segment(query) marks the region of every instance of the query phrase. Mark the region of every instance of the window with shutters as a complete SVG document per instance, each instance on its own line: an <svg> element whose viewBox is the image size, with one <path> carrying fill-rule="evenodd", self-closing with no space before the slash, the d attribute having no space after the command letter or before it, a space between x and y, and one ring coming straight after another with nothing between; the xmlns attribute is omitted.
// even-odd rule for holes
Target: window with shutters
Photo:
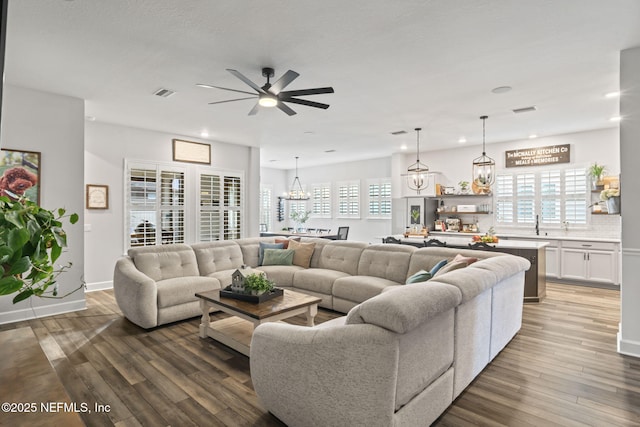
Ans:
<svg viewBox="0 0 640 427"><path fill-rule="evenodd" d="M350 181L348 182L341 182L337 183L337 217L342 218L360 218L360 209L359 192L360 186L359 181Z"/></svg>
<svg viewBox="0 0 640 427"><path fill-rule="evenodd" d="M273 187L270 185L261 185L260 192L260 231L271 231L273 228L273 224L272 205L273 200L272 196L273 192Z"/></svg>
<svg viewBox="0 0 640 427"><path fill-rule="evenodd" d="M331 183L323 183L321 184L313 184L311 187L312 208L311 209L313 217L324 218L331 218Z"/></svg>
<svg viewBox="0 0 640 427"><path fill-rule="evenodd" d="M243 196L242 179L240 175L213 170L200 170L198 174L199 194L197 238L198 241L210 241L236 239L242 236L242 210Z"/></svg>
<svg viewBox="0 0 640 427"><path fill-rule="evenodd" d="M565 221L578 225L587 225L587 212L588 200L586 171L582 168L576 169L558 169L533 172L497 175L494 188L496 219L497 223L503 225L534 225L537 217L541 226L558 227Z"/></svg>
<svg viewBox="0 0 640 427"><path fill-rule="evenodd" d="M368 217L373 218L382 218L386 219L391 218L391 181L389 177L385 179L373 180L368 181Z"/></svg>
<svg viewBox="0 0 640 427"><path fill-rule="evenodd" d="M184 168L164 167L153 164L128 164L126 172L127 191L126 240L128 247L153 245L185 242L185 172Z"/></svg>

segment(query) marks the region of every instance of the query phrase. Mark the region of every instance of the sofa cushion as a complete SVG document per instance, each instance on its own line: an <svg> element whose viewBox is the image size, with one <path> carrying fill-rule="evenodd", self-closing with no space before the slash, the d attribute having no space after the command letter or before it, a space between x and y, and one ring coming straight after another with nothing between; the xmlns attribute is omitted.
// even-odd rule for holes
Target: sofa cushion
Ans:
<svg viewBox="0 0 640 427"><path fill-rule="evenodd" d="M382 278L369 276L352 276L335 279L332 293L334 297L340 298L359 303L369 299L381 293L383 289L389 286L397 285L397 282Z"/></svg>
<svg viewBox="0 0 640 427"><path fill-rule="evenodd" d="M221 288L220 282L216 278L197 276L187 276L182 277L156 281L157 291L157 302L158 308L162 308L169 307L197 300L194 293L219 289Z"/></svg>
<svg viewBox="0 0 640 427"><path fill-rule="evenodd" d="M137 248L131 248L128 252L138 270L154 280L157 281L188 276L200 276L195 255L190 246L183 244L166 245Z"/></svg>
<svg viewBox="0 0 640 427"><path fill-rule="evenodd" d="M300 270L295 272L293 281L294 285L294 288L298 288L328 295L332 295L333 285L336 279L343 277L349 277L349 274L339 271L327 269L314 268Z"/></svg>
<svg viewBox="0 0 640 427"><path fill-rule="evenodd" d="M309 268L320 268L320 261L322 252L324 247L328 244L332 242L332 240L321 238L314 238L302 237L300 241L304 243L311 243L309 242L315 243L315 246L313 254L311 258L310 264Z"/></svg>
<svg viewBox="0 0 640 427"><path fill-rule="evenodd" d="M450 271L453 271L459 269L464 268L478 260L478 258L472 257L466 257L458 253L451 261L437 271L433 277L437 277Z"/></svg>
<svg viewBox="0 0 640 427"><path fill-rule="evenodd" d="M347 315L346 324L362 324L366 323L373 324L391 331L403 334L412 330L421 324L438 315L459 305L462 299L462 295L459 289L453 286L442 283L433 282L428 286L418 283L403 286L390 292L386 292L367 300L353 308Z"/></svg>
<svg viewBox="0 0 640 427"><path fill-rule="evenodd" d="M291 240L289 244L289 248L294 250L293 264L305 268L309 268L311 259L313 254L314 250L316 244L312 242L306 243L301 243L294 240Z"/></svg>
<svg viewBox="0 0 640 427"><path fill-rule="evenodd" d="M199 270L201 275L206 276L219 271L224 271L239 268L244 264L243 256L240 247L236 242L227 240L198 243L192 245L197 261Z"/></svg>
<svg viewBox="0 0 640 427"><path fill-rule="evenodd" d="M351 275L357 275L357 270L360 257L364 249L369 244L362 242L338 241L334 241L324 246L320 260L320 268L342 272Z"/></svg>
<svg viewBox="0 0 640 427"><path fill-rule="evenodd" d="M425 270L420 270L408 278L405 283L407 284L424 282L429 280L433 277L430 272L429 272Z"/></svg>
<svg viewBox="0 0 640 427"><path fill-rule="evenodd" d="M476 257L480 259L499 257L501 257L508 255L500 252L491 252L468 249L445 248L437 247L427 247L423 248L420 248L414 251L411 256L411 259L407 273L407 278L422 269L429 271L440 261L444 259L450 260L459 254L466 257Z"/></svg>
<svg viewBox="0 0 640 427"><path fill-rule="evenodd" d="M254 237L250 238L236 239L235 241L240 247L243 257L244 264L253 267L257 267L259 264L259 242L272 243L276 242L274 237Z"/></svg>
<svg viewBox="0 0 640 427"><path fill-rule="evenodd" d="M264 250L264 254L262 262L262 265L268 266L271 265L283 265L288 266L292 265L295 252L293 249L272 249L266 248Z"/></svg>
<svg viewBox="0 0 640 427"><path fill-rule="evenodd" d="M260 270L264 272L269 280L273 281L278 287L292 287L294 282L293 280L295 272L304 269L301 267L293 265L287 266L274 265L264 266L264 265L260 267Z"/></svg>
<svg viewBox="0 0 640 427"><path fill-rule="evenodd" d="M258 264L259 266L263 265L264 261L264 253L265 249L284 249L284 243L273 243L259 242L259 247Z"/></svg>
<svg viewBox="0 0 640 427"><path fill-rule="evenodd" d="M376 244L366 247L362 252L359 262L357 275L364 276L372 276L387 279L399 283L404 283L407 275L407 271L412 253L417 249L414 246L402 245Z"/></svg>

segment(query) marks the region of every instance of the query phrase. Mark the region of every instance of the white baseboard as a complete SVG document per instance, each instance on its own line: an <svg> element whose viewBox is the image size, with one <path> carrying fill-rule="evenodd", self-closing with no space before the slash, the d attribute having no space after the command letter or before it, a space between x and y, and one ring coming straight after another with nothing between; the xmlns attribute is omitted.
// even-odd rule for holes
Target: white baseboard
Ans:
<svg viewBox="0 0 640 427"><path fill-rule="evenodd" d="M622 340L620 332L618 332L617 337L617 349L618 353L625 355L632 356L640 359L640 342L627 340Z"/></svg>
<svg viewBox="0 0 640 427"><path fill-rule="evenodd" d="M38 318L82 310L86 309L86 303L84 299L79 301L66 302L18 310L0 313L0 324L10 323Z"/></svg>
<svg viewBox="0 0 640 427"><path fill-rule="evenodd" d="M113 288L113 282L111 281L103 281L105 282L101 282L87 283L86 284L85 292L89 292L96 291L111 289Z"/></svg>

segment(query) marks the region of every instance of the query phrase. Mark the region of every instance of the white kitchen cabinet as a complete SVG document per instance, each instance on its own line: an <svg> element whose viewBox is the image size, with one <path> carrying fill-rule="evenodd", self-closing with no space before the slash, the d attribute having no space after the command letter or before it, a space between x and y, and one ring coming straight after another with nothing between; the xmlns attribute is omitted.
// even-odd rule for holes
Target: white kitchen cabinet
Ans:
<svg viewBox="0 0 640 427"><path fill-rule="evenodd" d="M545 247L546 257L546 278L556 278L560 277L560 270L559 251L557 246L552 246L550 245Z"/></svg>
<svg viewBox="0 0 640 427"><path fill-rule="evenodd" d="M560 252L561 268L561 279L596 282L615 284L619 284L618 273L618 249L617 244L605 242L575 241L563 241Z"/></svg>

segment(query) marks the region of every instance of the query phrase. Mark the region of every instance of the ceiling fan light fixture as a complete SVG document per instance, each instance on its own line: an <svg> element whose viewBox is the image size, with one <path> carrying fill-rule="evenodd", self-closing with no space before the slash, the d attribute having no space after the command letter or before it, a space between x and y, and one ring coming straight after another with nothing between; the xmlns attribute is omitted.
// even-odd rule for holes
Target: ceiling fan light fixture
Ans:
<svg viewBox="0 0 640 427"><path fill-rule="evenodd" d="M490 192L491 186L495 181L495 160L486 155L485 146L486 143L485 138L485 122L488 116L481 116L480 118L483 122L483 151L481 156L473 160L472 169L473 185L482 193L486 193Z"/></svg>
<svg viewBox="0 0 640 427"><path fill-rule="evenodd" d="M258 102L260 106L265 107L273 107L277 106L278 102L278 100L276 96L269 94L261 94Z"/></svg>

